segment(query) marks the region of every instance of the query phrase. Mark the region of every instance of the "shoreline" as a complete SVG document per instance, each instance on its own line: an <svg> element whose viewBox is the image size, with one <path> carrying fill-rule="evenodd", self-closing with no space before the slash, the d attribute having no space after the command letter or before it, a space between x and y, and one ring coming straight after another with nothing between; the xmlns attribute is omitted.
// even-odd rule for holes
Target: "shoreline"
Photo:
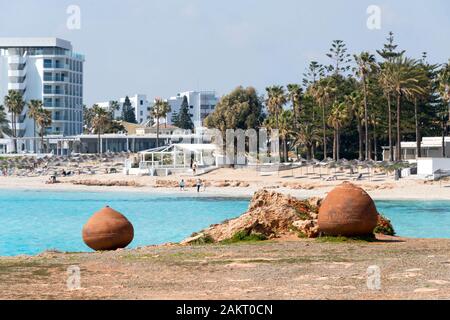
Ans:
<svg viewBox="0 0 450 320"><path fill-rule="evenodd" d="M261 186L262 187L207 187L205 191L198 193L193 187L185 191L180 191L176 188L145 186L140 187L130 186L96 186L76 185L68 183L62 183L54 185L38 184L13 184L1 183L7 181L0 181L0 191L9 191L58 192L93 192L100 193L104 192L113 193L129 193L144 194L158 196L194 197L207 198L244 199L250 199L254 193L263 188L268 190L290 195L297 198L302 199L313 197L325 197L328 192L332 189L332 186L319 188L311 190L297 190L284 187L273 188ZM427 188L423 188L414 192L406 192L401 195L397 192L392 192L392 190L367 190L367 193L376 201L450 201L450 191L437 193L433 192L432 185Z"/></svg>

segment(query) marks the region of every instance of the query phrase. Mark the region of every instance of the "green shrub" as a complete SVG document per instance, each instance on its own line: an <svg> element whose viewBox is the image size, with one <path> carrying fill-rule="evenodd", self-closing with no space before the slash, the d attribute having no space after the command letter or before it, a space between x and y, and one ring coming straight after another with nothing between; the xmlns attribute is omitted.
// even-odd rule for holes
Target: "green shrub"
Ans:
<svg viewBox="0 0 450 320"><path fill-rule="evenodd" d="M376 228L374 229L374 233L382 234L386 235L393 236L395 235L395 231L391 222L391 221L381 214L379 214L378 221Z"/></svg>
<svg viewBox="0 0 450 320"><path fill-rule="evenodd" d="M243 230L236 233L229 239L222 241L222 243L235 243L239 242L262 241L267 240L267 238L265 235L258 233L251 233L251 231L247 230Z"/></svg>

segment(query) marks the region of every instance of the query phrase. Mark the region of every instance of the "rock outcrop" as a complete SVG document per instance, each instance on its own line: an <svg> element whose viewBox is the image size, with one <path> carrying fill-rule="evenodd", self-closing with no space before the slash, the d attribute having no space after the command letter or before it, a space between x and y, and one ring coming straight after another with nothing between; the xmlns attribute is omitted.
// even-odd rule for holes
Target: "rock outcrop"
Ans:
<svg viewBox="0 0 450 320"><path fill-rule="evenodd" d="M306 200L299 200L290 196L285 195L271 191L262 190L255 193L252 199L247 212L235 219L229 220L217 225L214 225L198 233L182 242L184 244L196 242L206 238L213 242L218 242L232 238L236 233L243 232L250 235L255 234L270 238L274 238L291 233L303 233L310 238L318 235L317 220L317 212L318 208L313 203L317 203L317 199L312 201Z"/></svg>
<svg viewBox="0 0 450 320"><path fill-rule="evenodd" d="M320 198L312 198L304 200L299 200L290 196L264 189L255 193L246 212L239 217L210 227L195 234L181 242L181 244L202 244L219 242L236 238L236 235L257 235L263 238L268 239L291 235L296 235L302 238L314 238L319 236L324 231L319 229L318 219L320 210L324 200ZM372 232L394 235L394 231L392 225L388 220L377 213L376 219L378 220L377 228L372 228L370 232Z"/></svg>

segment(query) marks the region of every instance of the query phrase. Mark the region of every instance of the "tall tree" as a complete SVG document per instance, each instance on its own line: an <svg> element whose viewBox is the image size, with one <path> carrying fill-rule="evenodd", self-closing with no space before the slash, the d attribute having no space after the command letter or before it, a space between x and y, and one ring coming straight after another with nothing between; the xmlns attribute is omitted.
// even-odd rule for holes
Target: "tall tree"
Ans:
<svg viewBox="0 0 450 320"><path fill-rule="evenodd" d="M332 94L335 92L335 87L333 83L333 79L329 78L325 78L318 82L314 85L310 87L310 94L313 96L320 108L322 113L322 124L323 146L323 156L324 160L327 159L327 116L326 107L329 102L330 104Z"/></svg>
<svg viewBox="0 0 450 320"><path fill-rule="evenodd" d="M164 99L157 98L155 101L154 105L151 110L151 114L154 119L156 120L157 130L157 136L156 147L159 147L159 139L160 123L160 119L162 118L166 118L168 113L170 113L171 109L170 104L166 101L162 100ZM167 123L167 121L164 122Z"/></svg>
<svg viewBox="0 0 450 320"><path fill-rule="evenodd" d="M29 118L33 120L33 137L34 139L36 136L36 120L43 106L43 104L41 100L31 100L28 104L28 110L27 114ZM33 141L34 148L33 149L35 153L36 151L36 142L33 138Z"/></svg>
<svg viewBox="0 0 450 320"><path fill-rule="evenodd" d="M350 117L349 110L346 103L335 102L332 107L331 113L330 114L328 120L329 125L334 129L334 136L333 153L333 157L337 162L340 158L340 132L342 127L348 122Z"/></svg>
<svg viewBox="0 0 450 320"><path fill-rule="evenodd" d="M438 79L438 92L443 104L448 105L447 116L445 111L440 111L440 116L442 120L442 156L444 157L446 156L445 143L445 136L447 129L447 125L448 125L447 121L450 121L450 61L446 64L444 64L439 72Z"/></svg>
<svg viewBox="0 0 450 320"><path fill-rule="evenodd" d="M367 78L369 73L374 69L375 65L375 57L368 52L363 52L358 55L354 55L354 58L357 65L357 72L361 80L362 89L364 97L364 115L365 137L365 160L368 160L370 158L369 149L369 143L368 122L369 124L368 117L368 91Z"/></svg>
<svg viewBox="0 0 450 320"><path fill-rule="evenodd" d="M17 139L18 135L17 128L17 123L19 122L21 113L22 113L25 106L25 103L23 99L22 95L19 91L15 90L9 90L7 95L4 99L5 106L7 107L8 111L11 115L11 120L13 143L15 154L17 151Z"/></svg>
<svg viewBox="0 0 450 320"><path fill-rule="evenodd" d="M180 107L179 113L177 114L175 119L172 119L174 125L180 128L188 130L193 130L194 126L193 122L189 113L189 107L188 100L186 96L184 96L183 99L182 103Z"/></svg>
<svg viewBox="0 0 450 320"><path fill-rule="evenodd" d="M0 105L0 137L4 137L5 133L6 135L10 135L11 133L11 129L10 131L9 124L10 122L6 114L5 109L3 105Z"/></svg>
<svg viewBox="0 0 450 320"><path fill-rule="evenodd" d="M267 96L266 104L270 115L273 115L275 118L276 128L280 127L279 126L279 116L283 109L283 106L286 104L287 100L285 92L283 86L272 86L266 88Z"/></svg>
<svg viewBox="0 0 450 320"><path fill-rule="evenodd" d="M362 161L364 159L363 152L363 132L362 127L363 125L362 120L364 116L364 107L363 100L359 92L360 91L355 91L348 95L347 95L345 99L347 104L351 110L354 116L357 125L358 137L358 160Z"/></svg>
<svg viewBox="0 0 450 320"><path fill-rule="evenodd" d="M404 55L405 51L404 50L398 51L396 51L398 47L399 46L394 43L394 33L391 31L388 36L387 41L381 50L377 50L377 52L385 61L389 62L393 62L395 58L398 58Z"/></svg>
<svg viewBox="0 0 450 320"><path fill-rule="evenodd" d="M41 108L39 108L35 119L36 119L36 124L38 125L39 129L39 134L41 142L41 153L43 153L47 151L44 143L44 137L47 126L48 128L52 123L52 115L51 111L45 109Z"/></svg>
<svg viewBox="0 0 450 320"><path fill-rule="evenodd" d="M93 115L91 124L93 129L96 134L97 132L97 139L98 153L100 154L102 153L101 142L101 135L105 130L109 124L111 120L111 116L109 112L103 108L102 108L95 104L92 108L92 115Z"/></svg>
<svg viewBox="0 0 450 320"><path fill-rule="evenodd" d="M390 84L396 96L397 102L396 126L397 132L396 159L398 161L402 161L401 146L401 120L402 102L404 98L416 94L423 94L424 90L420 86L420 81L418 80L422 74L417 67L418 61L408 58L399 57L394 59L392 66L392 72L389 79Z"/></svg>
<svg viewBox="0 0 450 320"><path fill-rule="evenodd" d="M127 95L123 104L122 113L122 120L126 122L133 123L137 123L135 112L130 100L128 96Z"/></svg>
<svg viewBox="0 0 450 320"><path fill-rule="evenodd" d="M330 72L335 76L340 76L347 73L351 69L350 65L351 59L351 55L347 53L347 48L345 43L341 40L333 40L331 47L326 55L328 57L333 61L326 69Z"/></svg>
<svg viewBox="0 0 450 320"><path fill-rule="evenodd" d="M388 132L389 154L389 161L393 161L394 159L393 137L392 132L392 99L394 95L394 88L390 84L390 78L393 71L394 60L403 56L405 52L404 50L397 50L398 46L395 42L394 38L394 34L391 30L386 40L388 41L383 45L383 49L377 51L377 53L384 59L384 63L380 63L381 70L379 79L379 83L384 93L385 97L387 101L388 125Z"/></svg>
<svg viewBox="0 0 450 320"><path fill-rule="evenodd" d="M293 128L295 129L297 128L299 116L302 110L301 111L301 106L303 95L303 90L299 84L288 84L287 87L288 92L287 96L291 103L293 112Z"/></svg>
<svg viewBox="0 0 450 320"><path fill-rule="evenodd" d="M205 119L205 123L208 128L214 128L219 129L224 137L227 129L259 129L264 119L262 99L258 95L256 91L253 87L248 87L246 88L239 86L230 93L222 97L216 106L214 111Z"/></svg>

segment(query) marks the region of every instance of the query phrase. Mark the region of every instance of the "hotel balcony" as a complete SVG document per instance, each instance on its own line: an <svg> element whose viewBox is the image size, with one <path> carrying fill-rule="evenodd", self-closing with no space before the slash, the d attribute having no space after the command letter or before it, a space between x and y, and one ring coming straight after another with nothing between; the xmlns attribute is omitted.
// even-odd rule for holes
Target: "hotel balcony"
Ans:
<svg viewBox="0 0 450 320"><path fill-rule="evenodd" d="M21 91L26 89L26 82L22 82L24 83L8 83L8 90L17 90Z"/></svg>

